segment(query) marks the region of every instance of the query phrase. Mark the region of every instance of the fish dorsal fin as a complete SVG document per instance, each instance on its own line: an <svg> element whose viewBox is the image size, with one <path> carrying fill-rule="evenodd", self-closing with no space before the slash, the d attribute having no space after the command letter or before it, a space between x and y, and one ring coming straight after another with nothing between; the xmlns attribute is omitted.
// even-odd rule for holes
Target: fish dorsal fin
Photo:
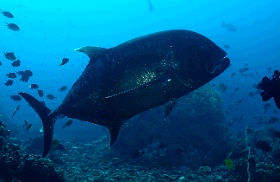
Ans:
<svg viewBox="0 0 280 182"><path fill-rule="evenodd" d="M168 102L167 103L164 107L164 115L166 119L168 116L169 116L176 104L177 99L173 99Z"/></svg>
<svg viewBox="0 0 280 182"><path fill-rule="evenodd" d="M108 49L105 48L90 46L85 46L78 48L74 49L74 51L82 52L86 54L89 58L95 58L97 57L105 51Z"/></svg>
<svg viewBox="0 0 280 182"><path fill-rule="evenodd" d="M116 122L118 123L114 123L112 126L108 127L110 135L110 147L112 147L116 141L118 137L120 130L122 126L122 122Z"/></svg>

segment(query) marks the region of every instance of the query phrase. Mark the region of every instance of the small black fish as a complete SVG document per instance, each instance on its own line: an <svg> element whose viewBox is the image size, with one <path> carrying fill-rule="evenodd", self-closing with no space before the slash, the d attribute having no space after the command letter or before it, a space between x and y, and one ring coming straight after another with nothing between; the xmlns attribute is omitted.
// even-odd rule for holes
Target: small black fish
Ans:
<svg viewBox="0 0 280 182"><path fill-rule="evenodd" d="M272 98L274 98L275 103L279 110L280 108L280 72L277 70L275 70L273 75L272 78L269 79L267 76L263 77L262 81L258 84L257 88L262 90L262 92L260 94L262 98L262 101L266 102Z"/></svg>
<svg viewBox="0 0 280 182"><path fill-rule="evenodd" d="M15 101L19 101L23 98L19 95L11 95L11 99Z"/></svg>
<svg viewBox="0 0 280 182"><path fill-rule="evenodd" d="M12 119L14 117L17 112L20 108L22 106L17 106L17 107L14 111L12 115Z"/></svg>
<svg viewBox="0 0 280 182"><path fill-rule="evenodd" d="M39 89L38 90L38 95L41 97L45 96L44 95L43 91Z"/></svg>
<svg viewBox="0 0 280 182"><path fill-rule="evenodd" d="M21 29L18 27L19 26L14 23L6 23L6 26L11 30L15 31L19 31Z"/></svg>
<svg viewBox="0 0 280 182"><path fill-rule="evenodd" d="M33 74L30 70L26 70L24 71L20 71L16 73L21 76L21 77L20 81L27 82L29 79Z"/></svg>
<svg viewBox="0 0 280 182"><path fill-rule="evenodd" d="M4 16L10 18L14 18L13 14L7 11L4 11L0 10L3 15Z"/></svg>
<svg viewBox="0 0 280 182"><path fill-rule="evenodd" d="M19 67L21 63L20 64L20 60L16 60L18 61L14 61L12 64L13 67Z"/></svg>
<svg viewBox="0 0 280 182"><path fill-rule="evenodd" d="M226 84L220 83L219 85L219 89L223 92L225 92L227 90L228 86L224 85Z"/></svg>
<svg viewBox="0 0 280 182"><path fill-rule="evenodd" d="M26 131L28 131L32 126L32 124L28 124L26 127Z"/></svg>
<svg viewBox="0 0 280 182"><path fill-rule="evenodd" d="M243 73L250 70L249 69L249 68L246 67L244 68L239 69L239 73Z"/></svg>
<svg viewBox="0 0 280 182"><path fill-rule="evenodd" d="M12 78L13 79L17 77L15 73L9 73L5 75L9 78Z"/></svg>
<svg viewBox="0 0 280 182"><path fill-rule="evenodd" d="M234 92L235 90L235 92L239 90L239 87L236 87L238 88L235 88Z"/></svg>
<svg viewBox="0 0 280 182"><path fill-rule="evenodd" d="M226 28L228 31L235 32L237 31L237 27L234 25L229 23L223 22L222 25L222 27Z"/></svg>
<svg viewBox="0 0 280 182"><path fill-rule="evenodd" d="M4 84L7 86L11 86L13 84L13 80L6 80L8 81Z"/></svg>
<svg viewBox="0 0 280 182"><path fill-rule="evenodd" d="M231 47L229 45L225 45L223 46L225 49L229 49Z"/></svg>
<svg viewBox="0 0 280 182"><path fill-rule="evenodd" d="M0 65L1 67L2 63L0 60Z"/></svg>
<svg viewBox="0 0 280 182"><path fill-rule="evenodd" d="M62 92L66 90L67 88L67 86L63 86L58 90Z"/></svg>
<svg viewBox="0 0 280 182"><path fill-rule="evenodd" d="M74 120L68 120L63 126L63 128L67 127L72 125L73 121Z"/></svg>
<svg viewBox="0 0 280 182"><path fill-rule="evenodd" d="M26 127L26 131L28 131L32 126L32 124L27 124L29 123L25 120L24 119L24 123L23 127Z"/></svg>
<svg viewBox="0 0 280 182"><path fill-rule="evenodd" d="M52 150L55 150L64 151L64 152L68 150L63 146L65 145L63 145L56 139L55 138L52 142Z"/></svg>
<svg viewBox="0 0 280 182"><path fill-rule="evenodd" d="M6 59L13 61L17 60L16 59L16 57L14 53L15 52L3 52Z"/></svg>
<svg viewBox="0 0 280 182"><path fill-rule="evenodd" d="M231 74L231 77L235 76L236 72L235 72Z"/></svg>
<svg viewBox="0 0 280 182"><path fill-rule="evenodd" d="M34 89L38 89L40 87L36 84L31 84L29 87L29 88Z"/></svg>
<svg viewBox="0 0 280 182"><path fill-rule="evenodd" d="M60 66L65 65L68 61L69 63L69 59L67 58L63 58L60 64L58 65Z"/></svg>
<svg viewBox="0 0 280 182"><path fill-rule="evenodd" d="M55 95L49 94L45 96L47 97L47 98L51 100L53 100L57 98L58 97L53 96Z"/></svg>

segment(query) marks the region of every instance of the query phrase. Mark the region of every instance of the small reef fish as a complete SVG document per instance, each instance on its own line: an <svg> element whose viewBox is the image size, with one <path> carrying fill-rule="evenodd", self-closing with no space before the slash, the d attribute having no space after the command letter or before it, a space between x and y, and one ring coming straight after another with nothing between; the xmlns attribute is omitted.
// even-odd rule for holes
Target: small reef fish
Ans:
<svg viewBox="0 0 280 182"><path fill-rule="evenodd" d="M68 120L63 126L63 128L71 126L73 122L73 120Z"/></svg>
<svg viewBox="0 0 280 182"><path fill-rule="evenodd" d="M3 52L6 59L10 60L11 61L15 61L16 60L16 56L15 56L14 52Z"/></svg>
<svg viewBox="0 0 280 182"><path fill-rule="evenodd" d="M32 126L32 124L27 124L29 123L25 120L24 119L24 123L23 127L26 127L26 131L28 131Z"/></svg>
<svg viewBox="0 0 280 182"><path fill-rule="evenodd" d="M43 91L39 89L38 90L38 95L41 97L45 96L44 95Z"/></svg>
<svg viewBox="0 0 280 182"><path fill-rule="evenodd" d="M55 95L49 94L45 96L50 100L53 100L57 98L58 97L53 96Z"/></svg>
<svg viewBox="0 0 280 182"><path fill-rule="evenodd" d="M8 81L4 84L7 86L11 86L13 84L13 80L6 80Z"/></svg>
<svg viewBox="0 0 280 182"><path fill-rule="evenodd" d="M237 27L234 25L229 23L223 22L222 25L222 27L226 28L228 31L235 32L237 31Z"/></svg>
<svg viewBox="0 0 280 182"><path fill-rule="evenodd" d="M17 112L20 108L22 106L17 106L14 110L14 111L12 115L12 119L14 117Z"/></svg>
<svg viewBox="0 0 280 182"><path fill-rule="evenodd" d="M15 101L19 101L23 98L19 95L11 95L11 99Z"/></svg>
<svg viewBox="0 0 280 182"><path fill-rule="evenodd" d="M68 61L69 63L69 59L67 58L63 58L60 64L58 65L60 66L65 65Z"/></svg>
<svg viewBox="0 0 280 182"><path fill-rule="evenodd" d="M25 82L27 82L29 79L33 74L30 70L26 70L24 71L20 71L16 72L17 74L21 76L21 77L20 81Z"/></svg>
<svg viewBox="0 0 280 182"><path fill-rule="evenodd" d="M19 67L21 63L20 60L16 60L18 61L14 61L12 64L13 67Z"/></svg>
<svg viewBox="0 0 280 182"><path fill-rule="evenodd" d="M6 25L8 28L9 29L15 31L19 31L20 30L19 26L14 23L6 23Z"/></svg>
<svg viewBox="0 0 280 182"><path fill-rule="evenodd" d="M9 78L15 79L17 77L15 73L9 73L5 75Z"/></svg>
<svg viewBox="0 0 280 182"><path fill-rule="evenodd" d="M67 86L63 86L58 90L61 92L65 91L67 88Z"/></svg>
<svg viewBox="0 0 280 182"><path fill-rule="evenodd" d="M38 89L39 87L40 86L36 84L32 84L28 87L31 89Z"/></svg>
<svg viewBox="0 0 280 182"><path fill-rule="evenodd" d="M3 15L4 16L8 18L14 18L14 16L11 12L0 10Z"/></svg>

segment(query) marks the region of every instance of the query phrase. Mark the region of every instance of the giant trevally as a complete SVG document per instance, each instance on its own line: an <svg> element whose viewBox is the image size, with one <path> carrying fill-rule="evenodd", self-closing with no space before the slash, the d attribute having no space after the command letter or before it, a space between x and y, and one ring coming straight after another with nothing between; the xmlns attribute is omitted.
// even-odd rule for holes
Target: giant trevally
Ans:
<svg viewBox="0 0 280 182"><path fill-rule="evenodd" d="M164 105L166 117L172 110L177 99L191 92L205 84L219 75L230 65L230 60L226 56L227 53L210 40L204 36L195 32L186 30L170 30L155 33L130 40L112 48L91 47L89 46L78 48L76 51L84 52L89 56L90 60L84 71L77 81L76 81L59 107L52 111L31 95L23 92L19 93L35 110L42 120L44 129L44 146L43 157L47 155L52 145L53 129L57 116L61 115L105 126L109 129L111 141L109 142L111 147L116 141L120 130L125 121L136 115L149 109Z"/></svg>

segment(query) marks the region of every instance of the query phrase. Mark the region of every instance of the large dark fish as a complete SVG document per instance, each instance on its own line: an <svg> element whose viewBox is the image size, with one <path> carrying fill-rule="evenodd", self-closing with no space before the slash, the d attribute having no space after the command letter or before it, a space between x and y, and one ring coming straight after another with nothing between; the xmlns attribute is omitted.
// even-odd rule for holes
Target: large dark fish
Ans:
<svg viewBox="0 0 280 182"><path fill-rule="evenodd" d="M125 121L138 114L147 110L166 104L173 107L170 101L174 102L179 98L191 92L205 84L219 75L230 65L230 60L225 57L226 53L209 39L195 32L184 30L171 30L156 33L130 40L115 47L107 49L98 47L83 47L76 50L87 54L90 58L89 63L80 77L74 84L60 106L56 109L52 111L32 96L26 93L19 93L35 110L42 120L44 129L44 148L43 157L47 155L52 145L53 127L57 116L62 114L68 117L86 121L100 125L106 126L109 130L111 139L110 147L116 142L120 130Z"/></svg>

